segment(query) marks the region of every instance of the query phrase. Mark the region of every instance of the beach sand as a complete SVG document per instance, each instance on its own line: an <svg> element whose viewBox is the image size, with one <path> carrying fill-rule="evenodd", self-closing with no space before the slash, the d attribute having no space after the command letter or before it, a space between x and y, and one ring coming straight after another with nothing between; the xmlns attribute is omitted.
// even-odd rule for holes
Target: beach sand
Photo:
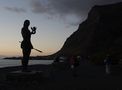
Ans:
<svg viewBox="0 0 122 90"><path fill-rule="evenodd" d="M66 67L62 64L61 64L57 66L49 65L33 65L29 66L29 70L34 71L42 71L42 75L41 75L37 77L32 76L32 78L31 79L19 80L17 79L19 78L12 78L15 80L8 79L9 74L13 71L17 71L21 70L21 67L13 67L1 68L0 71L0 90L122 90L122 69L121 65L113 65L111 69L111 73L109 75L105 73L105 66L101 65L100 66L98 65L82 64L75 69L77 74L75 75L77 76L73 76L72 71L71 69Z"/></svg>

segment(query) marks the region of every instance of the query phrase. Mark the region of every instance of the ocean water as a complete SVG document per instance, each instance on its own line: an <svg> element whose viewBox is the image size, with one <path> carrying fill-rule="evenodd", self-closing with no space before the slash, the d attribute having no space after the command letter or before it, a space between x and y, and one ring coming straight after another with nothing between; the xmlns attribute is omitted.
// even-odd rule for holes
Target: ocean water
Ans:
<svg viewBox="0 0 122 90"><path fill-rule="evenodd" d="M0 68L6 67L17 66L21 66L21 60L10 60L4 59L0 59ZM54 61L52 60L29 60L29 65L43 64L46 65L50 64Z"/></svg>

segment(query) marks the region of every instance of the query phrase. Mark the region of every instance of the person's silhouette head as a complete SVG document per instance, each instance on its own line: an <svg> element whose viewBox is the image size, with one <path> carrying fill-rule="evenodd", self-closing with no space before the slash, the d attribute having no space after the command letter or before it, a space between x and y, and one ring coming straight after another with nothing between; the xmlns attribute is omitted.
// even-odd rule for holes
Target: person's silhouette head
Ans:
<svg viewBox="0 0 122 90"><path fill-rule="evenodd" d="M28 27L30 25L30 21L29 20L25 20L24 23L24 27Z"/></svg>

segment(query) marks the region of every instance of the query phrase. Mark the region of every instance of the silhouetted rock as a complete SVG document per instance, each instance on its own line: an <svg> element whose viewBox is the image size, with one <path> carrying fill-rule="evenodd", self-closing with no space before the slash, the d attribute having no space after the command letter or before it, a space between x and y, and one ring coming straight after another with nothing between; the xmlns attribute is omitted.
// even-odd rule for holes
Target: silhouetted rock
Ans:
<svg viewBox="0 0 122 90"><path fill-rule="evenodd" d="M122 22L122 2L119 3L108 5L94 6L90 11L88 15L88 17L85 21L80 24L78 30L75 32L68 38L67 39L60 51L57 53L69 55L70 54L81 55L85 57L89 56L91 61L98 63L102 63L106 55L106 54L110 54L113 59L113 61L117 60L121 58L122 58Z"/></svg>

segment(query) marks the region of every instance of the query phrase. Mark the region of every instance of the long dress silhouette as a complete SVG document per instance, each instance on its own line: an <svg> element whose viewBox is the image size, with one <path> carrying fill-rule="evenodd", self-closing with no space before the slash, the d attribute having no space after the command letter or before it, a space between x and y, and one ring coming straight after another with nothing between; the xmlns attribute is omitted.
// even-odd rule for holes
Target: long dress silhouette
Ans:
<svg viewBox="0 0 122 90"><path fill-rule="evenodd" d="M21 32L23 39L23 40L21 44L22 51L23 55L22 62L22 71L27 71L28 64L31 51L32 48L33 50L33 47L31 41L31 35L36 33L36 27L34 27L32 28L31 26L32 31L31 31L28 29L30 24L30 21L29 20L25 20L23 26L22 30L21 28Z"/></svg>

